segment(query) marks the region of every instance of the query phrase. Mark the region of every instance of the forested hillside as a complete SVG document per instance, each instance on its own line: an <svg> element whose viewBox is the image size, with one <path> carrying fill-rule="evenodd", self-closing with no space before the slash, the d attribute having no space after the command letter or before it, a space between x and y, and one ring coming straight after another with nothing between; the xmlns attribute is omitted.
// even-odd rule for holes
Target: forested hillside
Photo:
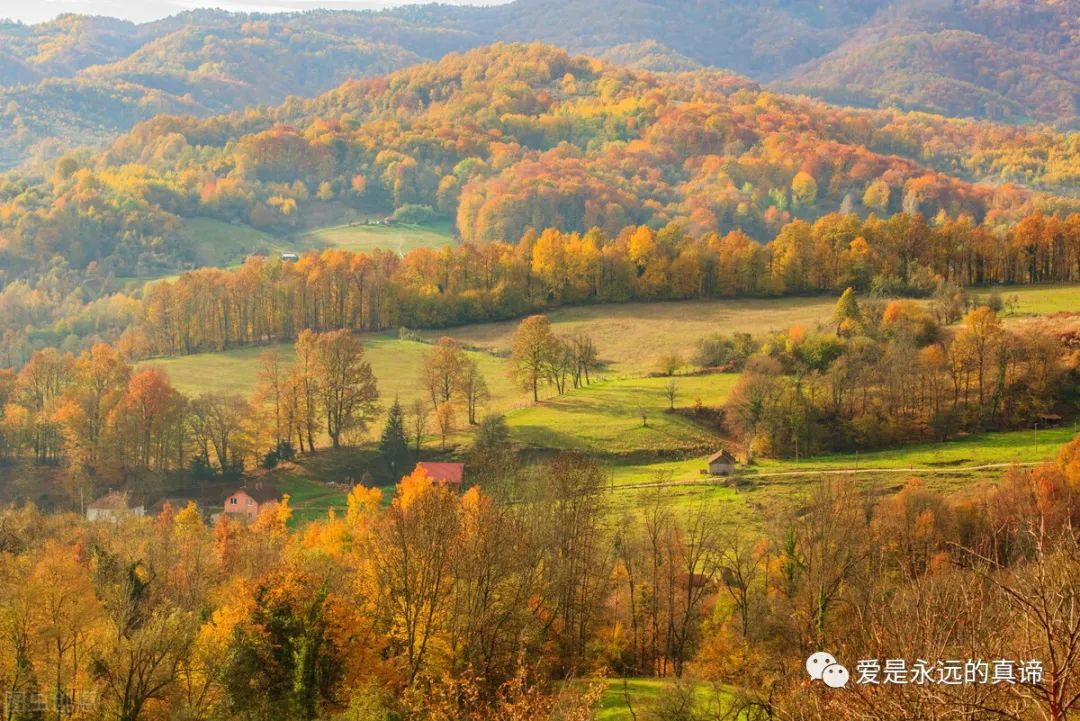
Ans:
<svg viewBox="0 0 1080 721"><path fill-rule="evenodd" d="M1007 245L1011 226L1032 213L1067 215L1080 207L1075 196L1080 148L1076 136L888 111L845 110L769 92L742 78L713 71L660 75L632 71L551 47L498 45L369 80L351 81L319 98L207 120L163 115L139 125L102 155L74 154L0 180L0 266L4 267L2 303L14 334L64 316L116 289L114 277L163 275L198 265L189 223L207 218L284 237L311 216L348 210L452 221L466 243L517 242L529 229L584 233L595 228L602 238L619 239L627 228L672 226L696 238L737 230L748 239L770 241L795 221L813 221L831 213L888 216L902 211L941 226L951 219L982 226L988 238ZM741 293L778 292L770 283L753 281ZM1006 271L984 272L985 280L1012 280Z"/></svg>
<svg viewBox="0 0 1080 721"><path fill-rule="evenodd" d="M585 231L596 226L612 234L629 224L663 225L674 221L697 233L738 228L763 241L794 217L813 218L832 211L969 215L977 222L1004 223L1034 209L1067 211L1076 207L1076 136L895 113L843 110L771 93L741 78L712 71L663 76L630 71L546 46L493 46L372 80L352 81L312 101L291 100L279 107L208 119L162 116L141 124L102 155L68 156L35 172L9 176L0 188L0 248L14 269L29 269L58 255L79 270L94 262L100 270L142 274L155 266L176 268L184 260L183 217L208 216L271 230L288 230L310 209L326 202L359 203L453 218L464 241L516 240L530 227Z"/></svg>
<svg viewBox="0 0 1080 721"><path fill-rule="evenodd" d="M15 165L28 157L47 158L72 145L106 143L138 122L166 112L203 116L283 101L289 95L314 96L351 78L380 74L420 62L462 45L456 33L429 28L405 30L402 23L352 13L247 17L212 11L199 11L144 25L80 16L65 16L50 23L30 27L13 25L0 26L0 113L15 131L0 141L0 167Z"/></svg>
<svg viewBox="0 0 1080 721"><path fill-rule="evenodd" d="M813 93L843 104L883 105L999 120L1056 122L1065 129L1076 124L1079 87L1075 4L1037 0L875 0L871 2L790 0L702 2L695 0L629 0L614 14L603 0L518 0L490 7L416 6L381 12L315 12L281 15L253 15L201 10L142 25L105 18L67 16L39 25L0 24L0 115L15 131L0 140L0 167L53 156L77 144L101 145L138 122L162 112L207 115L282 101L287 95L314 96L350 78L373 75L499 41L539 41L607 58L618 63L657 71L686 70L699 66L730 69L762 82L780 80L782 89Z"/></svg>
<svg viewBox="0 0 1080 721"><path fill-rule="evenodd" d="M1080 27L1080 12L1074 2L933 2L923 1L900 4L883 12L837 49L790 72L782 88L808 90L839 103L861 102L922 109L947 115L972 116L1014 122L1035 120L1059 122L1062 127L1076 127L1080 110L1080 45L1075 41Z"/></svg>
<svg viewBox="0 0 1080 721"><path fill-rule="evenodd" d="M194 12L144 25L84 16L0 30L0 164L21 164L0 175L0 716L17 721L1069 721L1080 707L1080 139L1076 130L1076 0L519 0L505 5L269 15ZM879 107L849 108L778 88L803 89ZM946 117L911 108L1003 118L1016 124Z"/></svg>

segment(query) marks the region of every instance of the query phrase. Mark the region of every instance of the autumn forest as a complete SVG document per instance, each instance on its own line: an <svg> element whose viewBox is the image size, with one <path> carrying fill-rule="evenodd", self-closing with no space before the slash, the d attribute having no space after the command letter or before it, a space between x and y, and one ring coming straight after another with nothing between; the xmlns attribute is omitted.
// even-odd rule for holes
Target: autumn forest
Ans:
<svg viewBox="0 0 1080 721"><path fill-rule="evenodd" d="M631 2L618 13L588 0L516 0L507 4L284 13L193 11L147 23L69 14L39 25L0 21L0 92L11 129L0 145L0 400L0 708L4 721L923 721L1065 721L1080 714L1080 153L1075 17L1063 2Z"/></svg>

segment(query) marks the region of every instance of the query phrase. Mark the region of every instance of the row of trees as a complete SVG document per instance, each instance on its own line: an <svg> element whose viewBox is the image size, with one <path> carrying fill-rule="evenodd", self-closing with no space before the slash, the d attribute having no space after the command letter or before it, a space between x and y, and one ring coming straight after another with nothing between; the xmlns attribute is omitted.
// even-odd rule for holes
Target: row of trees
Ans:
<svg viewBox="0 0 1080 721"><path fill-rule="evenodd" d="M547 382L561 395L571 387L576 389L591 382L591 374L599 367L600 363L596 346L592 339L582 332L567 337L555 334L547 317L542 315L534 315L526 318L519 324L512 341L512 359L513 373L524 390L531 391L534 403L539 401L539 390L541 383Z"/></svg>
<svg viewBox="0 0 1080 721"><path fill-rule="evenodd" d="M87 288L105 289L106 279L87 280L63 265L53 267L37 289L25 282L10 283L0 293L0 363L17 366L25 362L34 348L52 344L74 353L99 341L114 342L126 329L125 352L136 356L193 352L281 338L294 339L304 328L370 330L396 326L434 327L520 316L562 304L647 299L772 295L840 291L848 286L885 294L929 294L941 281L951 285L1012 284L1071 281L1080 278L1080 213L1063 217L1033 214L1005 232L964 219L927 222L919 215L898 214L886 219L830 214L811 224L797 220L783 227L773 240L762 246L740 232L696 236L673 224L657 231L645 226L630 226L611 236L595 228L584 234L529 230L516 245L494 243L436 250L419 248L404 257L380 251L355 254L337 250L303 256L297 264L252 258L235 271L204 269L184 274L177 281L152 283L135 297L117 293L84 305Z"/></svg>
<svg viewBox="0 0 1080 721"><path fill-rule="evenodd" d="M1063 218L1034 215L1002 237L962 219L929 226L921 216L900 214L885 220L831 214L811 225L798 220L784 227L774 240L763 246L740 234L692 236L676 225L655 231L645 226L629 227L611 238L596 229L583 235L552 230L526 234L518 244L463 245L456 248L414 250L404 257L377 251L371 254L331 250L289 263L253 258L236 270L203 269L149 285L135 304L141 321L120 340L126 354L138 356L195 352L296 337L303 329L371 331L395 326L432 327L517 317L562 304L647 299L772 295L838 291L848 287L884 294L933 292L940 284L960 285L1080 280L1080 213Z"/></svg>
<svg viewBox="0 0 1080 721"><path fill-rule="evenodd" d="M958 331L944 330L929 308L910 300L858 302L849 289L836 305L836 333L811 333L797 326L768 340L742 363L746 365L726 407L727 424L744 444L747 455L805 456L829 450L868 449L917 440L944 440L966 431L1031 427L1042 416L1071 406L1080 391L1080 357L1060 334L1040 325L1007 329L991 308L983 306L968 311Z"/></svg>
<svg viewBox="0 0 1080 721"><path fill-rule="evenodd" d="M29 460L40 465L60 465L69 502L108 486L116 486L177 470L236 475L257 456L274 461L298 451L312 451L327 438L334 448L364 433L379 412L377 383L359 340L345 330L318 334L305 330L296 341L296 362L286 366L274 351L263 355L256 394L251 400L235 394L206 393L189 399L173 387L164 371L155 367L133 368L116 349L100 344L76 357L50 349L36 353L21 371L0 373L0 460L7 462Z"/></svg>
<svg viewBox="0 0 1080 721"><path fill-rule="evenodd" d="M236 476L258 464L268 469L298 453L311 453L326 443L335 448L364 440L373 421L382 415L376 380L359 339L346 330L318 333L302 331L291 353L270 349L260 356L254 391L250 399L237 394L205 393L190 399L175 389L160 367L133 367L117 350L101 343L76 357L50 349L36 353L20 371L0 371L0 462L63 467L65 498L50 501L69 506L106 487L128 486L140 497L151 497L164 490L156 485L169 472L186 471L176 482L201 481L213 475ZM483 424L500 420L479 416L490 398L486 380L475 357L450 338L442 338L425 354L417 381L429 397L417 397L404 408L395 397L383 427L379 448L391 478L396 478L419 456L424 439L434 431L441 437L443 450L461 415L478 430L477 449L505 450L508 438L504 425L492 431ZM32 497L45 497L25 488ZM478 467L486 458L476 456Z"/></svg>
<svg viewBox="0 0 1080 721"><path fill-rule="evenodd" d="M475 357L470 357L458 343L449 337L442 337L437 342L431 352L425 357L422 367L420 382L429 395L432 412L438 417L452 416L452 408L456 405L465 409L469 425L476 425L478 409L491 397L486 383Z"/></svg>
<svg viewBox="0 0 1080 721"><path fill-rule="evenodd" d="M563 455L535 466L505 465L486 491L454 492L417 470L401 481L389 506L360 485L349 494L346 512L290 532L287 497L250 525L224 519L208 528L193 505L155 517L96 525L68 516L42 516L31 508L0 512L5 541L0 554L0 688L15 719L46 711L58 718L310 719L589 719L598 699L588 685L563 682L601 669L615 675L694 678L719 688L712 717L779 719L865 718L871 708L890 718L952 717L1066 720L1080 699L1080 625L1073 610L1080 599L1077 474L1080 441L1073 441L1054 464L1010 472L1004 481L969 489L962 500L943 497L913 480L892 498L864 497L850 481L823 481L790 508L772 506L759 533L733 527L714 511L673 506L659 487L619 517L608 506L607 478L599 465L581 456ZM860 686L857 692L837 693L806 686L803 658L825 647L840 658L1040 660L1042 677L990 686ZM697 719L697 705L660 703L659 719Z"/></svg>

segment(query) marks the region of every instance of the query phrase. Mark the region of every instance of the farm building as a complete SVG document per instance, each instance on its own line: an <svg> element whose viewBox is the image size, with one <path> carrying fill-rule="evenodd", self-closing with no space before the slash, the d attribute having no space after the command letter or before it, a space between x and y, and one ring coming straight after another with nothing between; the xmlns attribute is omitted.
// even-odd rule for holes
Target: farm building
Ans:
<svg viewBox="0 0 1080 721"><path fill-rule="evenodd" d="M295 262L299 260L299 256L297 253L289 252L282 252L279 257L281 261L286 262Z"/></svg>
<svg viewBox="0 0 1080 721"><path fill-rule="evenodd" d="M270 485L259 482L249 486L245 486L235 491L224 500L224 513L242 516L250 520L256 519L261 511L272 504L277 503L281 498L280 490Z"/></svg>
<svg viewBox="0 0 1080 721"><path fill-rule="evenodd" d="M111 491L104 496L92 502L86 508L86 518L91 521L108 520L115 521L126 515L145 516L145 509L143 505L134 505L126 492Z"/></svg>
<svg viewBox="0 0 1080 721"><path fill-rule="evenodd" d="M459 485L463 482L464 465L460 463L424 462L419 462L418 467L424 469L427 475L435 481L450 485Z"/></svg>
<svg viewBox="0 0 1080 721"><path fill-rule="evenodd" d="M722 449L710 457L707 462L709 474L725 476L734 473L735 467L737 462L734 456L726 450Z"/></svg>

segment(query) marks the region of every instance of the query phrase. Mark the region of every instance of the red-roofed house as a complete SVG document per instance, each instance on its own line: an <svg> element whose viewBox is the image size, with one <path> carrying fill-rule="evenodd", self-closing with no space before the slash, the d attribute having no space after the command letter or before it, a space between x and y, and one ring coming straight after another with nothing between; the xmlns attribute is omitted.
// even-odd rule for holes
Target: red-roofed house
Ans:
<svg viewBox="0 0 1080 721"><path fill-rule="evenodd" d="M239 489L226 498L224 502L223 513L241 515L250 520L256 519L263 508L277 502L281 499L281 493L273 486L259 482Z"/></svg>
<svg viewBox="0 0 1080 721"><path fill-rule="evenodd" d="M428 462L419 462L418 467L424 469L430 478L438 482L450 485L459 485L463 482L464 464L460 463Z"/></svg>

